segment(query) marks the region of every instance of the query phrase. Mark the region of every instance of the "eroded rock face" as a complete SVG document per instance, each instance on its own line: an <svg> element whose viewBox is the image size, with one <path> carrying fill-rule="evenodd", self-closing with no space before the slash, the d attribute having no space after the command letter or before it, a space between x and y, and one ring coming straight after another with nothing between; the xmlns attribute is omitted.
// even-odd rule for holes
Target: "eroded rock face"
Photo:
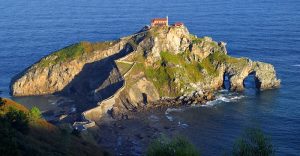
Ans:
<svg viewBox="0 0 300 156"><path fill-rule="evenodd" d="M260 90L275 88L280 85L280 80L277 79L274 67L270 64L252 61L246 58L236 58L227 56L226 43L213 41L210 37L199 38L189 33L186 27L181 27L155 27L150 29L146 29L136 34L122 38L117 41L86 46L85 44L65 49L60 52L49 55L20 74L13 79L11 85L11 91L12 95L17 96L40 95L45 94L62 93L86 98L96 104L93 108L88 110L83 113L86 119L93 120L97 120L106 115L111 114L117 118L126 116L126 112L130 111L133 112L140 108L143 108L152 103L160 104L159 100L168 97L172 99L183 95L192 98L186 98L195 103L202 99L212 99L209 97L201 96L193 98L195 91L200 92L205 91L209 92L223 88L225 75L229 76L231 90L236 91L240 91L244 89L244 80L250 74L254 74L257 86ZM171 104L178 101L170 100Z"/></svg>
<svg viewBox="0 0 300 156"><path fill-rule="evenodd" d="M184 27L170 27L166 28L152 28L154 29L148 31L146 36L144 37L142 42L140 43L138 47L138 51L143 51L145 56L146 56L146 60L145 60L147 64L151 65L155 62L161 59L160 54L163 51L172 53L176 54L180 53L184 51L189 47L190 43L190 35L188 30Z"/></svg>
<svg viewBox="0 0 300 156"><path fill-rule="evenodd" d="M279 87L280 85L280 80L276 78L276 73L274 67L270 64L265 63L261 62L252 61L248 59L245 59L245 64L242 66L234 66L231 64L224 64L225 68L225 74L228 74L230 78L229 77L230 83L230 89L233 91L243 91L244 89L244 82L247 77L252 74L254 75L257 89L262 90L270 89Z"/></svg>
<svg viewBox="0 0 300 156"><path fill-rule="evenodd" d="M131 100L132 103L146 103L149 101L155 101L159 99L159 94L156 89L154 85L149 81L145 78L142 78L134 85L128 90L128 95Z"/></svg>
<svg viewBox="0 0 300 156"><path fill-rule="evenodd" d="M97 67L97 62L104 59L122 52L126 50L126 40L121 40L116 43L102 50L97 51L93 51L88 55L84 53L81 57L63 62L59 62L55 64L43 65L44 62L50 61L58 57L54 55L50 55L44 58L40 61L33 65L23 72L12 79L11 86L11 94L14 96L23 96L38 95L51 94L62 91L68 87L72 82L86 66L92 66ZM102 67L98 67L101 69L98 69L100 73ZM95 85L101 85L100 83ZM92 85L91 83L87 85Z"/></svg>
<svg viewBox="0 0 300 156"><path fill-rule="evenodd" d="M256 82L258 87L262 90L275 88L279 87L281 82L280 80L276 78L276 73L274 68L273 65L261 62L254 62L252 67L254 72L255 72L255 76L257 80Z"/></svg>

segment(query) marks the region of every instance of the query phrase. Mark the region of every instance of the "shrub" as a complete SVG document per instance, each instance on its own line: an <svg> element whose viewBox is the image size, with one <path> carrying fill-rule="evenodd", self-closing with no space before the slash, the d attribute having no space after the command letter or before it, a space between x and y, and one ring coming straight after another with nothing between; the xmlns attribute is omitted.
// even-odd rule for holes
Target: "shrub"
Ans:
<svg viewBox="0 0 300 156"><path fill-rule="evenodd" d="M12 127L13 128L25 134L29 132L29 121L28 116L25 112L21 111L18 110L12 107L10 107L8 112L5 114L4 119L8 121L11 125Z"/></svg>
<svg viewBox="0 0 300 156"><path fill-rule="evenodd" d="M269 156L274 155L275 150L274 152L273 146L270 140L270 138L266 137L263 132L259 129L255 128L246 129L246 131L245 132L240 139L238 139L234 145L232 153L235 156Z"/></svg>
<svg viewBox="0 0 300 156"><path fill-rule="evenodd" d="M77 129L73 129L71 133L73 135L77 137L81 137L81 131Z"/></svg>
<svg viewBox="0 0 300 156"><path fill-rule="evenodd" d="M5 100L4 102L3 98L0 97L0 106L4 105L5 104Z"/></svg>
<svg viewBox="0 0 300 156"><path fill-rule="evenodd" d="M32 120L36 120L41 118L41 111L36 107L34 107L30 110L29 115L31 119Z"/></svg>
<svg viewBox="0 0 300 156"><path fill-rule="evenodd" d="M20 153L18 149L16 134L16 132L11 126L9 122L2 117L0 119L0 155L6 156L11 156L20 155Z"/></svg>
<svg viewBox="0 0 300 156"><path fill-rule="evenodd" d="M193 144L192 144L186 139L182 137L178 137L171 140L170 140L166 138L162 137L152 142L148 148L147 153L148 156L196 156L200 155L198 151L196 149Z"/></svg>

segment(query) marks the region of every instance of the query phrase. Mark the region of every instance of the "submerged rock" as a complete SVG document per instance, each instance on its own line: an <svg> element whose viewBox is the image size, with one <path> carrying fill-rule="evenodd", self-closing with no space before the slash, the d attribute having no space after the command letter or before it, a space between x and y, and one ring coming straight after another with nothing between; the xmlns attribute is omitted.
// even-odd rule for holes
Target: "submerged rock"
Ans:
<svg viewBox="0 0 300 156"><path fill-rule="evenodd" d="M85 118L91 120L98 120L105 115L121 116L121 118L128 118L126 112L133 112L143 108L148 108L164 106L191 105L203 103L214 98L213 94L207 94L224 87L224 78L228 77L230 84L230 89L234 91L240 91L244 89L244 81L246 77L252 74L254 75L257 88L261 90L276 88L280 85L280 81L276 77L276 73L274 68L271 64L260 62L256 62L246 58L237 58L227 55L226 43L213 41L210 37L199 38L189 33L188 29L184 26L180 27L154 27L145 29L135 34L120 39L116 41L95 43L83 42L69 46L50 55L42 59L12 79L11 86L11 94L14 96L21 96L38 95L60 93L72 96L81 97L90 103L94 103L93 108L83 112Z"/></svg>

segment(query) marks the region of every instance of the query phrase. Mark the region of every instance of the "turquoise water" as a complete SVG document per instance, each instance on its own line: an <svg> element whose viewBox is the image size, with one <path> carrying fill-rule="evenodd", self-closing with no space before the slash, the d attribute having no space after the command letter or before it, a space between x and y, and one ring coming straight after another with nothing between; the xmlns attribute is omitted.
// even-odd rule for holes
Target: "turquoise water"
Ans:
<svg viewBox="0 0 300 156"><path fill-rule="evenodd" d="M1 96L9 97L9 82L13 76L51 52L57 50L75 42L84 41L101 41L114 39L134 33L150 22L150 18L169 16L170 22L181 21L189 28L190 32L199 36L211 36L214 40L228 42L228 53L234 56L244 56L256 60L272 63L275 67L279 77L283 81L280 89L273 90L257 93L250 88L244 93L237 95L230 95L223 93L219 100L215 101L208 107L196 107L170 113L173 119L174 124L183 123L187 124L177 130L187 136L197 145L204 155L218 155L231 147L233 142L245 127L256 125L260 126L266 133L270 134L278 155L297 155L300 151L300 45L300 1L294 0L281 1L277 0L246 0L242 1L234 0L217 0L213 1L207 0L175 0L171 1L163 0L147 0L143 1L135 0L126 1L118 0L104 0L100 1L92 0L85 2L77 0L71 0L62 1L54 0L41 2L37 0L25 1L2 1L0 7L0 84ZM19 98L29 105L42 105L48 108L49 101L49 97Z"/></svg>

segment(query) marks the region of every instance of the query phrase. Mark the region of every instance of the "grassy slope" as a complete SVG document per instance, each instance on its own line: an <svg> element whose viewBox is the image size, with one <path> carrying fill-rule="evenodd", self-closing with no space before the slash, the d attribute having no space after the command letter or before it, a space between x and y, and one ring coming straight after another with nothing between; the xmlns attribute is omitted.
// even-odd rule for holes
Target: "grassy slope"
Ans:
<svg viewBox="0 0 300 156"><path fill-rule="evenodd" d="M80 42L66 47L60 50L55 52L48 56L44 58L39 62L38 63L39 67L48 67L48 66L62 62L70 61L79 58L85 54L88 55L92 52L98 50L104 50L109 47L115 44L117 42L99 42L95 43L87 42Z"/></svg>
<svg viewBox="0 0 300 156"><path fill-rule="evenodd" d="M116 64L121 74L122 75L124 75L127 71L128 73L128 70L132 67L132 63L120 62L116 61Z"/></svg>
<svg viewBox="0 0 300 156"><path fill-rule="evenodd" d="M16 140L19 148L14 150L19 150L22 155L103 155L106 153L93 143L86 141L83 139L70 134L70 133L65 130L62 130L42 119L37 119L37 120L29 122L29 127L30 129L28 134L24 134L19 132L16 133ZM28 113L29 110L24 107L24 106L13 101L8 99L3 99L4 103L1 107L1 111L0 116L4 115L9 109L11 107L24 112Z"/></svg>

